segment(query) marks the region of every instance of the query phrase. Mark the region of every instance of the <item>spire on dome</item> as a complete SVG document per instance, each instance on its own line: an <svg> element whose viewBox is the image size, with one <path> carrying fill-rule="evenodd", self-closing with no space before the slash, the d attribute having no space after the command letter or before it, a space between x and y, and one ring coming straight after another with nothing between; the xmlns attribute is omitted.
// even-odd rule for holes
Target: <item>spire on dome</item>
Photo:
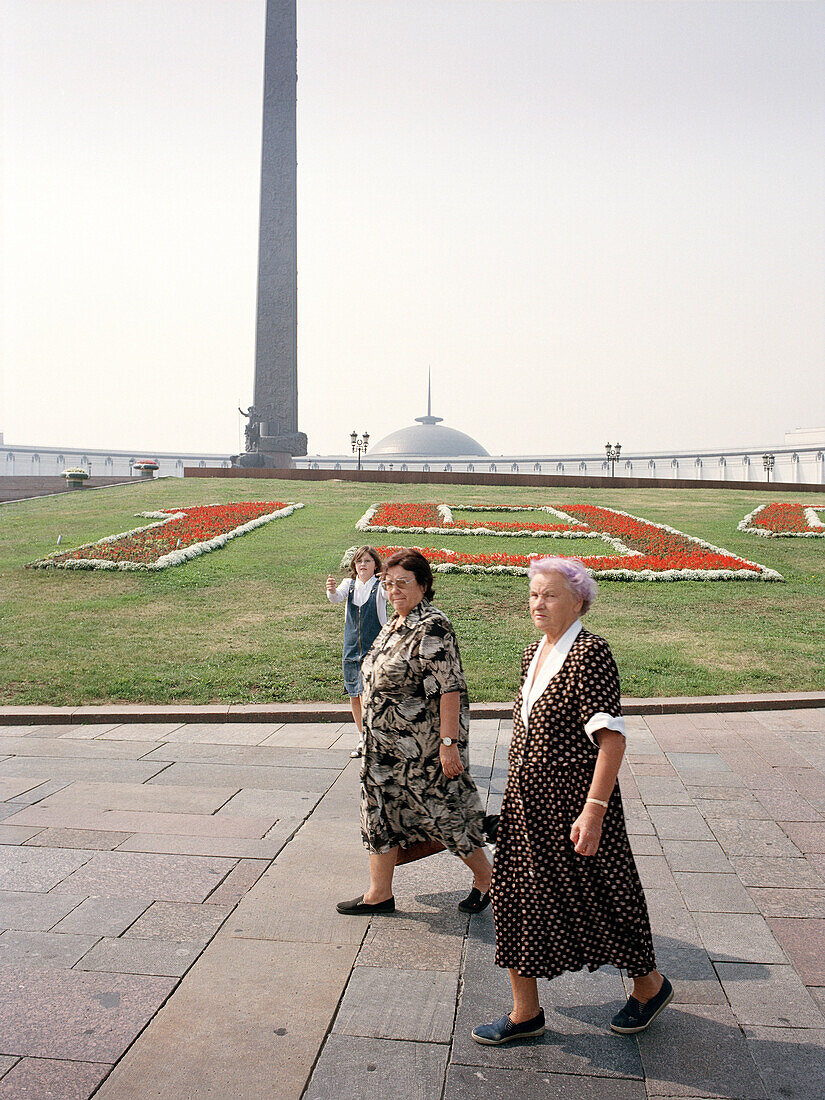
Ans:
<svg viewBox="0 0 825 1100"><path fill-rule="evenodd" d="M435 424L444 420L440 417L433 417L431 414L431 372L428 366L428 385L427 408L427 415L415 419L417 423L430 424Z"/></svg>

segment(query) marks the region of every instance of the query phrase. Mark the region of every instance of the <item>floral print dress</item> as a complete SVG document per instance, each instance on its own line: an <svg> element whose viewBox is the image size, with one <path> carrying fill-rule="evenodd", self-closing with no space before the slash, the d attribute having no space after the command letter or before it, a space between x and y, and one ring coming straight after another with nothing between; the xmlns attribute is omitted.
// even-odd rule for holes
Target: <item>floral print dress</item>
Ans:
<svg viewBox="0 0 825 1100"><path fill-rule="evenodd" d="M384 853L399 845L403 847L427 841L438 841L456 855L468 856L484 843L482 828L484 812L476 786L469 773L469 702L457 641L448 617L424 598L402 621L396 616L384 626L363 662L363 722L365 746L361 775L361 826L364 845L373 853ZM440 760L440 696L453 692L460 692L459 752L465 771L453 780L445 777Z"/></svg>

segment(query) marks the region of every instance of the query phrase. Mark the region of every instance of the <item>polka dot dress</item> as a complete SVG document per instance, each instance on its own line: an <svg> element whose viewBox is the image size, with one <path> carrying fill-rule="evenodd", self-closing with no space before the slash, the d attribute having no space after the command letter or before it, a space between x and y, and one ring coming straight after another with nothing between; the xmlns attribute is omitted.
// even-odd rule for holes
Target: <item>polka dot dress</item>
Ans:
<svg viewBox="0 0 825 1100"><path fill-rule="evenodd" d="M585 722L600 711L617 717L621 712L618 672L606 640L582 630L575 640L562 667L530 710L528 733L521 718L521 692L516 700L508 779L502 806L491 890L496 930L496 964L518 970L523 976L552 978L562 973L609 964L626 969L631 977L647 974L656 966L645 899L628 841L618 783L608 803L598 854L589 858L575 853L570 837L571 825L582 811L591 784L598 750L585 733ZM522 684L538 644L527 647L522 662Z"/></svg>

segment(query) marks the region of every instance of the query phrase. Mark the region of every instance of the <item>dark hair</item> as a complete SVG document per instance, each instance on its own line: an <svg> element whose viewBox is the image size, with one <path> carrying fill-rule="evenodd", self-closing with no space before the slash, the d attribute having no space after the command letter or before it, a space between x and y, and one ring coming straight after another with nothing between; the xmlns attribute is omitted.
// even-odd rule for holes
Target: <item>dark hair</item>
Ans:
<svg viewBox="0 0 825 1100"><path fill-rule="evenodd" d="M429 563L422 553L414 549L401 549L392 554L385 564L384 572L393 567L399 567L413 574L416 580L424 590L424 598L431 600L434 594L433 575Z"/></svg>
<svg viewBox="0 0 825 1100"><path fill-rule="evenodd" d="M375 564L375 574L380 575L382 571L383 567L382 559L376 550L367 544L358 548L353 555L350 564L350 578L355 579L357 575L355 566L357 561L366 555L370 556L373 560Z"/></svg>

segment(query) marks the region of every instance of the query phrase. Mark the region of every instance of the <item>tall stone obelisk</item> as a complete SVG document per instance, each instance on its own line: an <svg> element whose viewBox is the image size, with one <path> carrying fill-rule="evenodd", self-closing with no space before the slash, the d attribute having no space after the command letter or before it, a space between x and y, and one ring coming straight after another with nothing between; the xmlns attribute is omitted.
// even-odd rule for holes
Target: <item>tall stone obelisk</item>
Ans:
<svg viewBox="0 0 825 1100"><path fill-rule="evenodd" d="M266 467L288 465L290 456L307 454L307 436L298 431L297 352L297 149L296 128L297 56L296 0L267 0L266 10L257 314L254 404L247 410L246 453L233 458L235 465Z"/></svg>

